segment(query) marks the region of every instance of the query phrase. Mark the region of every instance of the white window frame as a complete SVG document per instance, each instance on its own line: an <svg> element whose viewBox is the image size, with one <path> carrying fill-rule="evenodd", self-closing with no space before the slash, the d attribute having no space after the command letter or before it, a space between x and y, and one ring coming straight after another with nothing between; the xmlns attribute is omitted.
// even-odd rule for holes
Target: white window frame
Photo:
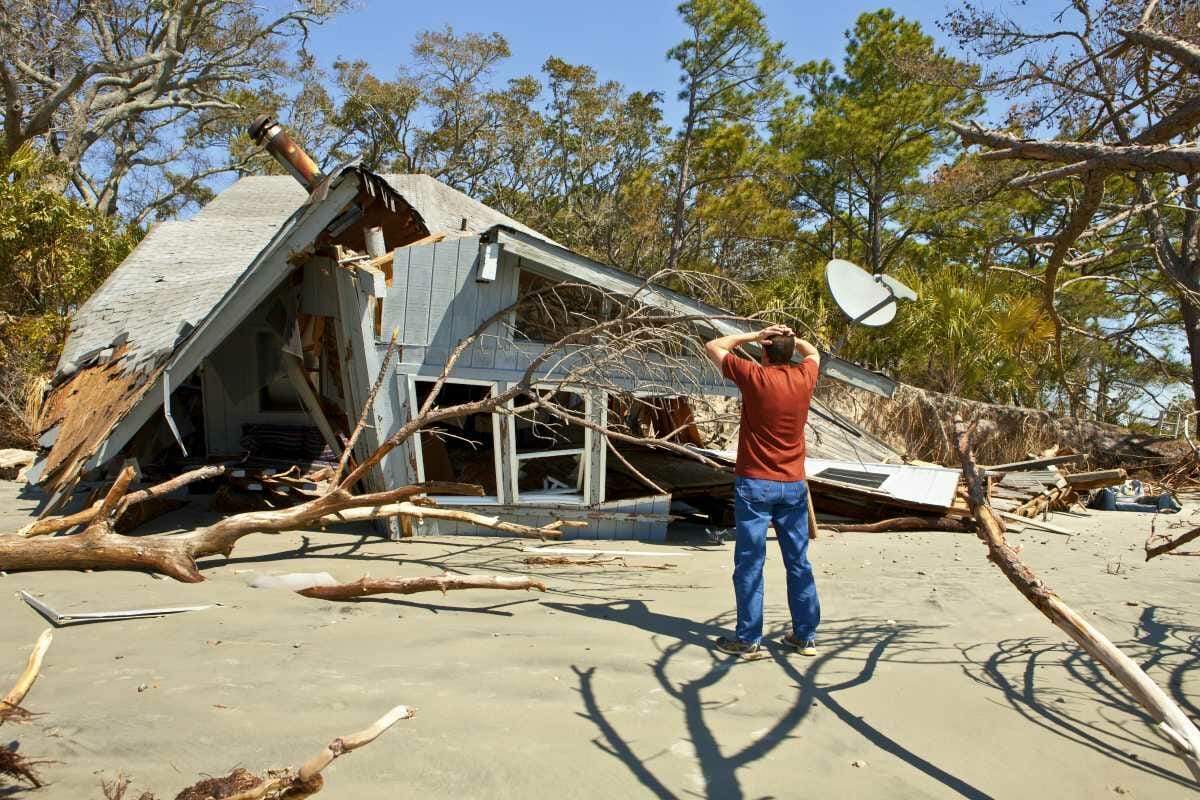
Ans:
<svg viewBox="0 0 1200 800"><path fill-rule="evenodd" d="M441 505L497 505L501 503L500 496L428 495ZM498 491L503 480L501 451L502 443L499 421L500 413L492 410L492 424L495 481ZM417 390L417 381L433 384L438 378L433 377L410 374L406 376L406 385L409 401L409 421L415 421L419 411L419 396ZM417 483L424 483L426 479L422 441L422 430L417 430L411 440L414 453ZM500 382L462 378L448 378L443 385L454 385L481 386L490 388L494 397L502 392Z"/></svg>
<svg viewBox="0 0 1200 800"><path fill-rule="evenodd" d="M514 504L543 505L554 503L587 506L590 471L590 454L594 432L589 426L584 426L584 440L581 447L517 453L515 417L514 422L510 427L510 450L513 454L513 469L509 478L510 495ZM579 455L580 464L575 493L549 494L542 492L525 492L538 497L522 500L519 488L519 469L521 461L542 458L556 457L564 455ZM592 408L592 393L582 387L549 383L532 384L531 391L551 390L578 395L584 402L583 416L590 419Z"/></svg>

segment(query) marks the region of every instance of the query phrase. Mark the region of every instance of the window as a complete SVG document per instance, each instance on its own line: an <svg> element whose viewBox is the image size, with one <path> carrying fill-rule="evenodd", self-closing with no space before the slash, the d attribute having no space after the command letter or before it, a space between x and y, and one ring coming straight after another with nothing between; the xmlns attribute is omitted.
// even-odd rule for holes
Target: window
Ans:
<svg viewBox="0 0 1200 800"><path fill-rule="evenodd" d="M496 415L492 413L478 413L464 417L439 421L421 430L418 442L419 478L423 480L468 483L480 485L486 495L494 497L498 494L497 425ZM441 388L434 408L443 408L486 399L496 390L493 384L484 382L447 381ZM415 382L415 402L411 411L414 417L432 392L433 379L417 378Z"/></svg>
<svg viewBox="0 0 1200 800"><path fill-rule="evenodd" d="M574 286L560 288L554 292L548 292L518 307L516 312L515 327L516 336L537 342L554 342L571 333L582 330L611 317L608 299L598 290ZM535 292L553 287L559 282L522 269L519 273L518 284L518 298L523 299Z"/></svg>
<svg viewBox="0 0 1200 800"><path fill-rule="evenodd" d="M514 427L514 448L516 460L515 493L517 500L527 502L582 501L587 476L586 457L591 433L583 426L567 420L543 408L538 408L516 417ZM586 399L582 394L570 391L557 391L543 398L573 416L586 417L588 410ZM527 396L514 401L519 407L531 399Z"/></svg>

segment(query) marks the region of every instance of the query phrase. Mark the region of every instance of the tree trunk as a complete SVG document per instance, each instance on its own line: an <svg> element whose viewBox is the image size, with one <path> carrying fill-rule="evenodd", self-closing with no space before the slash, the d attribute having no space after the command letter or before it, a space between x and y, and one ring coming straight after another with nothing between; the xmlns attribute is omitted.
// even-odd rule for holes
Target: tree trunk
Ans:
<svg viewBox="0 0 1200 800"><path fill-rule="evenodd" d="M1154 729L1170 742L1191 773L1195 782L1200 783L1200 730L1170 697L1140 667L1086 620L1068 606L1020 560L1016 552L1006 541L1003 525L987 501L986 474L980 473L975 463L972 448L973 425L968 426L960 417L955 420L956 439L968 492L968 501L978 526L978 535L988 548L988 557L1026 598L1053 623L1078 643L1090 656L1103 665L1142 707L1154 722Z"/></svg>
<svg viewBox="0 0 1200 800"><path fill-rule="evenodd" d="M1180 299L1181 311L1188 348L1191 370L1191 385L1193 393L1193 398L1197 408L1200 408L1200 307L1184 295Z"/></svg>
<svg viewBox="0 0 1200 800"><path fill-rule="evenodd" d="M690 177L690 155L694 133L695 88L692 87L689 94L689 107L682 144L679 171L676 182L674 206L672 216L671 237L666 267L670 270L676 268L682 245L687 190Z"/></svg>

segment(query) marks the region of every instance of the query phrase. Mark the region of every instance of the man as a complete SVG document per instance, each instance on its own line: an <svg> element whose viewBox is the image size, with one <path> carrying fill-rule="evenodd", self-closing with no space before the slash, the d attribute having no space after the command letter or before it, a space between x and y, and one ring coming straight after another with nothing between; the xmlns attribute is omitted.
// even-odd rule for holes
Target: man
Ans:
<svg viewBox="0 0 1200 800"><path fill-rule="evenodd" d="M742 408L735 481L736 544L733 580L737 606L737 625L734 638L719 637L714 644L722 652L749 658L760 657L763 622L763 565L765 560L767 528L773 523L784 560L792 630L782 641L805 656L816 656L815 634L821 615L812 568L806 554L809 540L808 489L805 480L805 426L820 363L819 353L809 342L796 338L789 327L774 324L762 331L721 337L706 343L708 356L741 391ZM762 347L761 364L731 353L737 347L756 342ZM790 363L797 348L803 357L797 364Z"/></svg>

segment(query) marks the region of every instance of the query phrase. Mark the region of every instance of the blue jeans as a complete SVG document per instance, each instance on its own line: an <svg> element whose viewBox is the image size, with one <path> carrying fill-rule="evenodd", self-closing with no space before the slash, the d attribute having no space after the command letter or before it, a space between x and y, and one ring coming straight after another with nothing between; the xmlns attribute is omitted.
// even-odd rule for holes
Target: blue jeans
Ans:
<svg viewBox="0 0 1200 800"><path fill-rule="evenodd" d="M820 607L812 568L807 556L809 525L807 501L808 489L805 481L783 482L737 476L735 480L736 543L733 581L737 605L736 638L742 642L755 643L761 642L763 625L763 566L765 561L767 529L773 522L787 572L787 589L793 634L803 641L814 637L820 620Z"/></svg>

